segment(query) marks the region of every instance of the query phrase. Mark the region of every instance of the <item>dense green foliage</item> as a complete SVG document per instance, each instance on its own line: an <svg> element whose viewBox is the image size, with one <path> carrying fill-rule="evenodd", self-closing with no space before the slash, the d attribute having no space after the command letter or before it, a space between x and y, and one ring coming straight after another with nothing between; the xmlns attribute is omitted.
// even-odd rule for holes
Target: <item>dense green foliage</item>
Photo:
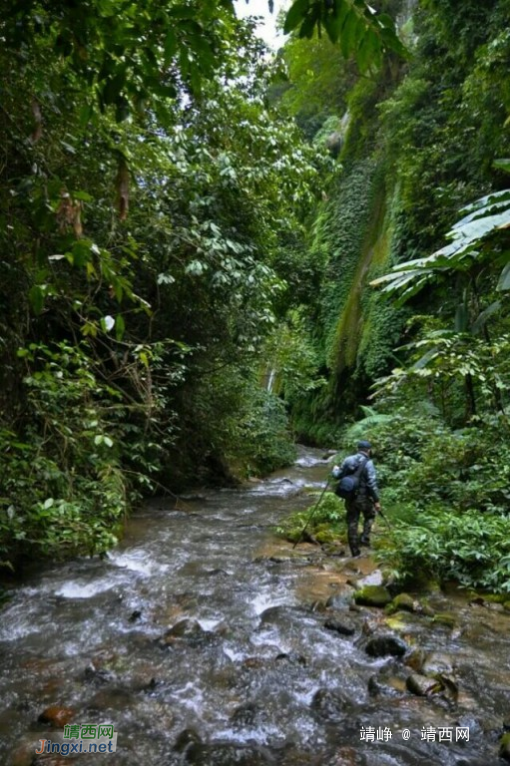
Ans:
<svg viewBox="0 0 510 766"><path fill-rule="evenodd" d="M508 590L508 410L510 321L507 304L510 283L508 178L510 89L507 66L510 41L508 0L456 3L451 0L381 1L374 12L364 0L295 0L282 23L292 36L271 63L248 22L236 21L231 0L145 1L120 7L111 0L94 0L86 5L28 0L8 3L3 20L0 191L0 349L0 439L3 457L0 502L0 560L9 566L21 556L103 551L115 541L130 506L146 492L176 491L190 483L233 482L292 461L292 436L349 450L360 435L376 441L385 502L399 532L382 543L379 553L401 579L417 571L471 585ZM328 495L313 527L325 538L343 534L341 504ZM394 18L412 53L408 57L395 33ZM291 537L304 519L299 516L291 522Z"/></svg>
<svg viewBox="0 0 510 766"><path fill-rule="evenodd" d="M262 361L276 323L295 303L285 279L291 261L298 264L303 217L313 202L312 186L322 162L316 150L303 143L295 126L267 108L264 97L269 72L249 23L236 22L229 3L137 4L117 13L112 2L97 2L86 8L49 3L14 4L2 27L7 43L0 54L2 70L2 162L0 166L0 257L4 278L0 287L2 491L0 501L0 559L9 565L21 556L103 551L113 543L129 506L145 492L177 489L190 483L235 481L249 473L269 470L290 461L294 455L283 402L260 386ZM312 356L301 363L307 370L314 365ZM72 32L81 13L80 36ZM147 47L138 45L148 35Z"/></svg>
<svg viewBox="0 0 510 766"><path fill-rule="evenodd" d="M287 60L293 83L283 96L285 105L337 158L307 243L310 251L324 263L324 278L317 298L308 304L322 376L328 382L292 408L293 421L300 435L318 443L330 442L350 453L357 438L370 438L376 444L385 508L394 521L394 534L382 536L378 553L398 578L407 579L418 573L440 579L454 578L466 585L508 591L510 584L506 538L510 531L508 482L510 470L508 404L509 260L508 233L509 78L504 63L508 55L510 6L506 0L457 4L444 0L422 0L412 11L412 18L399 17L413 54L407 65L390 60L372 78L362 78L344 64L338 83L320 56L314 58L313 77L305 78L307 54L291 43ZM307 97L312 82L329 95L327 104ZM360 404L366 417L348 428L345 423L360 417Z"/></svg>

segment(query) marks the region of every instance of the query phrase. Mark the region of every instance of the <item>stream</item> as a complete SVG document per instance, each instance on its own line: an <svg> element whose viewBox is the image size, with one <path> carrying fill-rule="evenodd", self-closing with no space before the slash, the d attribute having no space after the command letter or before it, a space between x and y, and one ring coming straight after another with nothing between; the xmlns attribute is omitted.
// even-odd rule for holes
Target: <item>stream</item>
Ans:
<svg viewBox="0 0 510 766"><path fill-rule="evenodd" d="M105 557L53 564L25 575L0 613L0 766L59 765L70 762L93 766L367 766L498 765L498 740L510 712L510 612L481 598L472 600L455 587L427 594L431 613L398 612L390 618L380 609L353 605L354 588L381 580L373 559L330 555L308 542L294 548L272 534L272 526L292 511L311 505L305 489L323 487L329 469L321 451L301 447L295 466L239 489L214 490L175 506L171 499L152 501L129 520L122 543ZM63 722L113 723L118 735L116 752L64 756L34 753L41 737L61 741ZM438 669L447 680L445 692L420 697L407 690L406 680L416 664ZM371 636L396 634L407 646L404 657L368 655L366 648ZM347 626L349 635L324 627L333 618ZM448 613L439 623L431 614Z"/></svg>

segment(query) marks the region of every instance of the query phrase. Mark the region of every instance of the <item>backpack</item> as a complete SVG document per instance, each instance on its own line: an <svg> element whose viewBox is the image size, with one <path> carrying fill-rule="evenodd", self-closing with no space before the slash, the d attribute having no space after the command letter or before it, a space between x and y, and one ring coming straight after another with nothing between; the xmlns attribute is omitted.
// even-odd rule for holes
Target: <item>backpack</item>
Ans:
<svg viewBox="0 0 510 766"><path fill-rule="evenodd" d="M361 476L368 460L368 458L362 458L354 472L348 475L341 477L335 491L336 495L345 500L354 498L359 488Z"/></svg>

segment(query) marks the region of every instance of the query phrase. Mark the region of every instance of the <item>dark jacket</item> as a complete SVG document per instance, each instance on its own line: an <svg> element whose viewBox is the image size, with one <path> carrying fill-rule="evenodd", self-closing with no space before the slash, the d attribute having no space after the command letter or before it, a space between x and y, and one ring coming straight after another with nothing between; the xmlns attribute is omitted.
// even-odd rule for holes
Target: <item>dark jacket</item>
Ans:
<svg viewBox="0 0 510 766"><path fill-rule="evenodd" d="M367 460L360 477L358 494L362 495L365 494L372 498L374 502L379 502L379 492L377 484L377 476L375 467L372 460L366 456L366 454L360 451L356 454L347 457L342 463L340 470L339 479L347 475L354 473L359 465L361 460Z"/></svg>

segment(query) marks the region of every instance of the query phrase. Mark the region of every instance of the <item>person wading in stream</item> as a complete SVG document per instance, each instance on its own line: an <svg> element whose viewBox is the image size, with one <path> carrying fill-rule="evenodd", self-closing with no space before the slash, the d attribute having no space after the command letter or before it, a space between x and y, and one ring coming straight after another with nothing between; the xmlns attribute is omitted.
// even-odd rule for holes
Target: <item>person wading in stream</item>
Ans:
<svg viewBox="0 0 510 766"><path fill-rule="evenodd" d="M360 554L360 545L369 546L371 528L377 512L381 510L377 480L376 469L371 459L372 445L367 441L360 441L357 446L358 452L345 458L341 466L334 466L332 475L340 481L345 477L350 476L357 478L356 489L345 498L348 528L348 541L352 556L357 558ZM359 538L358 529L360 515L364 516L363 533Z"/></svg>

